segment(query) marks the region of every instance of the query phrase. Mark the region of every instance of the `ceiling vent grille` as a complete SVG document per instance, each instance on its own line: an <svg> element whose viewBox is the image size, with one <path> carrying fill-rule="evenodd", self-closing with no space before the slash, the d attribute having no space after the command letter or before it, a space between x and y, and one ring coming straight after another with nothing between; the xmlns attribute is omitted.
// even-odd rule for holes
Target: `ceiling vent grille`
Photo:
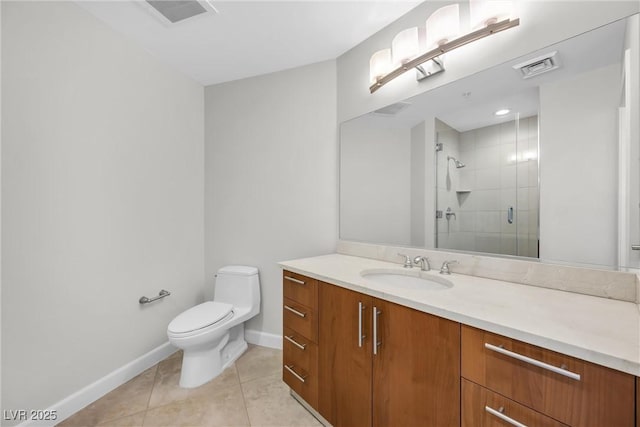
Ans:
<svg viewBox="0 0 640 427"><path fill-rule="evenodd" d="M559 68L560 64L557 51L556 51L534 58L522 63L513 66L514 69L519 70L524 79L530 78L553 70Z"/></svg>
<svg viewBox="0 0 640 427"><path fill-rule="evenodd" d="M209 10L202 1L194 0L145 0L148 4L171 23L173 24L198 15L209 12Z"/></svg>
<svg viewBox="0 0 640 427"><path fill-rule="evenodd" d="M374 111L374 113L382 115L392 116L397 114L401 111L409 107L412 104L405 102L399 102L384 107L380 109Z"/></svg>

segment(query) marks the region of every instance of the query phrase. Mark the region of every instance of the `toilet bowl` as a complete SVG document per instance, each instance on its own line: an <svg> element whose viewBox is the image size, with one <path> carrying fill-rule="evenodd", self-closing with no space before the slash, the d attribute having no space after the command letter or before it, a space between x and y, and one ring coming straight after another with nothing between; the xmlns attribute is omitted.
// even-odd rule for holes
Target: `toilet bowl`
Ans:
<svg viewBox="0 0 640 427"><path fill-rule="evenodd" d="M167 334L170 343L183 350L183 360L179 386L186 388L197 387L213 379L236 360L248 347L244 337L244 322L259 313L260 305L260 295L258 269L250 266L226 266L217 271L216 276L213 301L205 302L189 309L175 317L168 325Z"/></svg>

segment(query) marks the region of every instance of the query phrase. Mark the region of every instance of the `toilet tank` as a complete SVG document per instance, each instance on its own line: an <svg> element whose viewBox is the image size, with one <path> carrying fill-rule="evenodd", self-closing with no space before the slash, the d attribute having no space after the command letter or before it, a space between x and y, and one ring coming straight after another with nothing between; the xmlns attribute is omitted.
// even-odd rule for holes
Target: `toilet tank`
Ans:
<svg viewBox="0 0 640 427"><path fill-rule="evenodd" d="M250 308L252 312L258 313L260 305L260 291L258 270L256 267L248 266L233 265L220 268L216 275L214 290L214 301L228 303L238 308Z"/></svg>

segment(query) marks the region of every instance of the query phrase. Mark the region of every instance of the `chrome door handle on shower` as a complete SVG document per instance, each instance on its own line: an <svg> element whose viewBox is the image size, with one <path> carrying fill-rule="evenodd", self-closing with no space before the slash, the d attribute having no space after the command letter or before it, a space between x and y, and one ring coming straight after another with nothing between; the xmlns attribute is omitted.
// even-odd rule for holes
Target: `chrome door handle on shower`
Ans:
<svg viewBox="0 0 640 427"><path fill-rule="evenodd" d="M514 223L513 222L513 207L509 207L507 211L507 222L510 224Z"/></svg>
<svg viewBox="0 0 640 427"><path fill-rule="evenodd" d="M636 251L640 250L640 245L631 245L631 249Z"/></svg>

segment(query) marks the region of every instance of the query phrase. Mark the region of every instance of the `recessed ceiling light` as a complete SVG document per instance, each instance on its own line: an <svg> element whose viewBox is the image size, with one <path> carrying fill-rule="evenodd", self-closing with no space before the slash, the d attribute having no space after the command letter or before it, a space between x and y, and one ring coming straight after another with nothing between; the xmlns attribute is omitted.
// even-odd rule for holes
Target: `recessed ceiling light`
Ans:
<svg viewBox="0 0 640 427"><path fill-rule="evenodd" d="M503 116L511 112L510 111L509 109L502 109L497 111L494 114L497 116Z"/></svg>

